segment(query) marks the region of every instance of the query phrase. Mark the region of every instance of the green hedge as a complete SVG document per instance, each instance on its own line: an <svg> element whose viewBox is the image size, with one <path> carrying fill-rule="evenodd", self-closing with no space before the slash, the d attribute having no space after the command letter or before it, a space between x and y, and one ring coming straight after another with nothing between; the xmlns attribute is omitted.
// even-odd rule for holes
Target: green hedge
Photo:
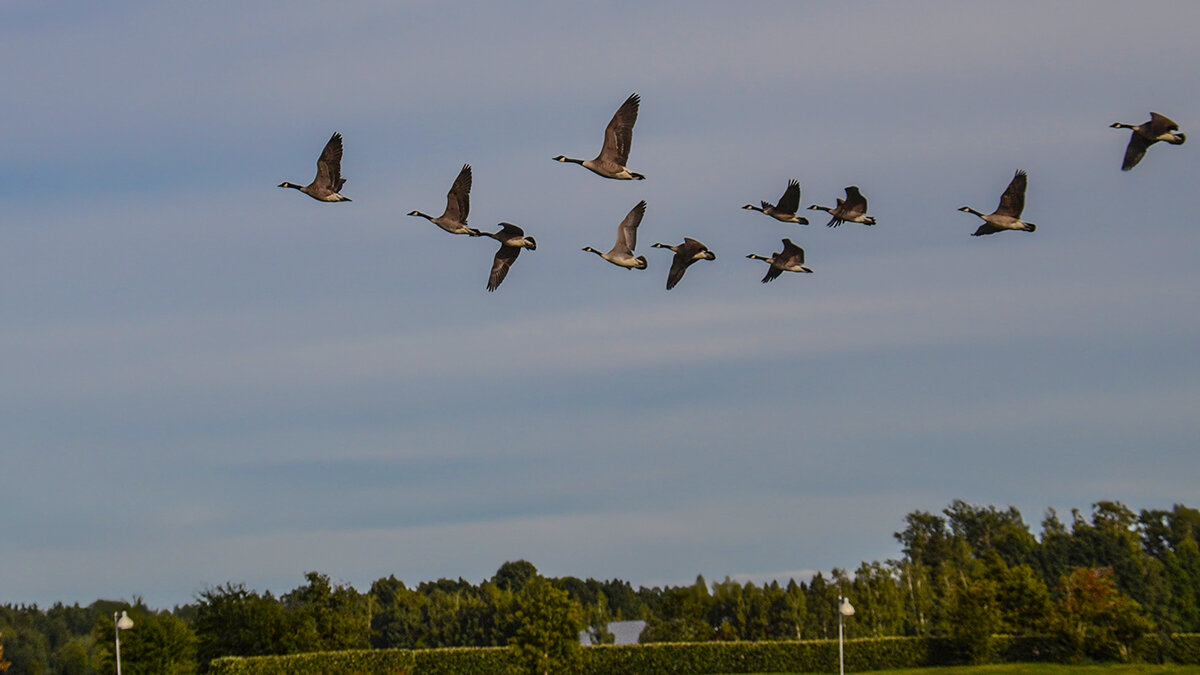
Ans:
<svg viewBox="0 0 1200 675"><path fill-rule="evenodd" d="M829 673L838 671L838 644L836 640L815 641L672 643L615 646L606 644L582 649L583 675L708 675L712 673L811 672ZM297 672L321 675L505 675L510 667L511 652L504 648L453 648L418 650L364 650L253 657L226 657L212 661L211 672L217 675L290 675ZM882 638L846 640L844 647L847 672L944 665L953 660L953 646L945 638ZM991 638L999 661L1025 662L1054 660L1059 652L1053 638L998 636ZM1200 665L1200 634L1173 635L1161 651L1174 663Z"/></svg>

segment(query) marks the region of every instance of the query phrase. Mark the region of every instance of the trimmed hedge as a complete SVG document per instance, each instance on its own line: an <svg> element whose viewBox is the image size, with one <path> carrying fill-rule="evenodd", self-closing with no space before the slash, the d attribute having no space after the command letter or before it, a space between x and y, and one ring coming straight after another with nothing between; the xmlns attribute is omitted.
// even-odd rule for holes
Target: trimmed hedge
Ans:
<svg viewBox="0 0 1200 675"><path fill-rule="evenodd" d="M829 673L838 671L838 641L657 643L641 645L596 645L581 650L584 675L707 675L713 673L808 672ZM297 672L324 675L502 675L510 671L511 653L506 647L409 650L363 650L252 657L224 657L211 662L211 672L220 675L289 675ZM953 647L946 638L889 638L847 640L844 644L846 670L850 672L945 665L953 660ZM1054 660L1060 650L1052 637L993 636L993 645L1000 661L1025 662ZM1172 635L1161 651L1174 663L1200 665L1200 634Z"/></svg>

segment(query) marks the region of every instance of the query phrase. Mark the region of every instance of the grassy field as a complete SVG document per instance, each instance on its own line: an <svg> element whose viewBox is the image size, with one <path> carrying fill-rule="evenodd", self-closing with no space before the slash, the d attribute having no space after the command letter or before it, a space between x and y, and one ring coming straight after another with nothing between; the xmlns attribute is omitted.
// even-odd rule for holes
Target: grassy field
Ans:
<svg viewBox="0 0 1200 675"><path fill-rule="evenodd" d="M1190 665L1161 665L1137 664L1091 665L1073 666L1057 664L1000 664L996 665L943 667L861 672L854 675L1200 675L1200 666ZM795 675L787 673L761 673L756 675Z"/></svg>

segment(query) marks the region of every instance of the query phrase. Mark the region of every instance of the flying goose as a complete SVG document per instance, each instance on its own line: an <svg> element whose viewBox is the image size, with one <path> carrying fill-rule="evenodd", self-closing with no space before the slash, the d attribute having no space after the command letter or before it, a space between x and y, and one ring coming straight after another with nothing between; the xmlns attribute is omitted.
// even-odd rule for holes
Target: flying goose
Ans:
<svg viewBox="0 0 1200 675"><path fill-rule="evenodd" d="M1022 170L1017 170L1009 185L1001 197L999 205L993 213L986 215L968 206L961 206L958 210L976 215L985 221L972 236L979 236L991 234L1005 230L1021 230L1031 232L1035 231L1036 225L1032 223L1027 223L1020 220L1020 216L1023 211L1027 181L1027 173Z"/></svg>
<svg viewBox="0 0 1200 675"><path fill-rule="evenodd" d="M629 155L634 125L637 119L640 100L638 94L632 93L615 113L605 130L605 137L600 153L595 159L587 160L574 159L560 155L552 158L557 161L580 164L584 167L603 177L622 180L642 180L645 176L630 171L625 166Z"/></svg>
<svg viewBox="0 0 1200 675"><path fill-rule="evenodd" d="M334 132L317 160L317 172L313 181L305 187L285 181L277 186L283 188L293 188L319 201L330 202L352 201L338 193L346 181L341 175L340 165L343 152L342 137L340 133Z"/></svg>
<svg viewBox="0 0 1200 675"><path fill-rule="evenodd" d="M495 255L487 286L489 292L495 291L505 278L510 268L519 255L522 248L536 250L536 240L531 236L526 236L521 228L510 223L500 223L501 230L495 233L482 232L482 234L497 240L501 244Z"/></svg>
<svg viewBox="0 0 1200 675"><path fill-rule="evenodd" d="M414 210L406 215L424 217L442 229L452 234L465 234L469 236L481 236L485 233L467 226L467 222L469 211L469 195L472 184L472 167L468 164L464 164L447 195L447 205L442 215L436 218L422 212Z"/></svg>
<svg viewBox="0 0 1200 675"><path fill-rule="evenodd" d="M846 200L837 199L837 206L832 208L821 206L815 204L808 207L809 210L821 210L830 213L832 217L827 226L832 227L838 227L844 222L860 223L869 226L877 224L875 218L866 214L867 208L867 201L857 186L850 186L845 188Z"/></svg>
<svg viewBox="0 0 1200 675"><path fill-rule="evenodd" d="M1171 133L1178 130L1178 125L1170 119L1155 112L1150 112L1151 120L1140 125L1132 125L1121 123L1114 123L1109 127L1120 129L1129 129L1133 132L1127 146L1122 166L1122 171L1129 171L1141 161L1149 146L1159 141L1165 141L1171 144L1180 145L1186 141L1186 135L1182 133Z"/></svg>
<svg viewBox="0 0 1200 675"><path fill-rule="evenodd" d="M651 244L653 248L665 248L674 252L672 263L666 284L666 289L670 290L677 285L690 265L699 260L715 260L716 255L700 242L686 236L683 242L675 247L660 243Z"/></svg>
<svg viewBox="0 0 1200 675"><path fill-rule="evenodd" d="M805 217L798 217L796 214L800 206L800 186L797 180L791 179L785 192L777 204L773 205L765 201L761 201L761 208L748 203L741 208L761 212L780 221L806 225L810 222Z"/></svg>
<svg viewBox="0 0 1200 675"><path fill-rule="evenodd" d="M769 258L754 254L748 254L746 258L766 261L770 266L766 274L762 279L761 283L767 283L777 278L785 271L804 273L812 273L813 271L803 265L805 256L804 250L786 238L782 240L784 247L782 251L774 254Z"/></svg>
<svg viewBox="0 0 1200 675"><path fill-rule="evenodd" d="M605 254L589 246L581 250L594 253L613 264L628 269L646 269L648 260L643 256L633 257L633 251L636 247L637 229L645 213L646 202L643 200L634 206L618 226L617 238L614 247Z"/></svg>

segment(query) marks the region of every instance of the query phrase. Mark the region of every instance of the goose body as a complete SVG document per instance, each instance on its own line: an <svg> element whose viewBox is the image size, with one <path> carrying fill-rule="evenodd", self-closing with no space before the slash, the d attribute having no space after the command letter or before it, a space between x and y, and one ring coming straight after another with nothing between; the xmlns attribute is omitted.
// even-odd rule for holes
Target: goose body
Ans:
<svg viewBox="0 0 1200 675"><path fill-rule="evenodd" d="M513 263L517 258L523 248L536 251L536 240L531 236L526 236L521 228L510 223L499 223L501 229L495 233L484 232L482 236L488 236L500 242L500 246L494 257L487 287L488 292L495 291L503 281Z"/></svg>
<svg viewBox="0 0 1200 675"><path fill-rule="evenodd" d="M333 202L352 201L338 193L347 180L341 177L340 165L343 152L342 134L335 132L324 147L317 161L317 172L315 178L310 184L303 186L285 181L277 187L295 189L317 200L325 202Z"/></svg>
<svg viewBox="0 0 1200 675"><path fill-rule="evenodd" d="M813 273L811 269L804 266L805 257L804 250L786 238L782 240L783 250L768 257L752 254L745 256L750 259L760 260L768 263L770 267L760 282L767 283L776 279L785 271L801 273Z"/></svg>
<svg viewBox="0 0 1200 675"><path fill-rule="evenodd" d="M633 252L636 247L637 231L645 212L646 202L643 200L634 206L618 226L616 243L612 249L605 253L590 247L583 247L583 251L595 253L605 260L615 265L628 269L646 269L648 260L643 256L634 256Z"/></svg>
<svg viewBox="0 0 1200 675"><path fill-rule="evenodd" d="M700 242L686 236L682 244L672 246L660 243L651 244L655 248L665 248L675 253L674 254L665 289L670 290L677 285L690 265L700 260L715 260L716 255Z"/></svg>
<svg viewBox="0 0 1200 675"><path fill-rule="evenodd" d="M620 180L641 180L645 177L626 168L632 140L633 128L636 122L641 98L635 93L629 96L616 112L606 128L602 149L596 158L589 160L574 159L561 155L554 157L556 161L579 164L602 177Z"/></svg>
<svg viewBox="0 0 1200 675"><path fill-rule="evenodd" d="M788 186L777 204L771 204L765 201L760 201L761 207L748 204L741 208L760 212L780 221L806 225L810 222L806 218L795 215L799 209L801 192L799 182L793 179L789 181Z"/></svg>
<svg viewBox="0 0 1200 675"><path fill-rule="evenodd" d="M468 164L464 164L447 195L447 205L442 215L435 218L422 212L414 210L406 215L424 217L445 231L454 234L464 234L470 236L481 236L485 233L468 226L467 221L470 207L469 196L472 185L472 167Z"/></svg>
<svg viewBox="0 0 1200 675"><path fill-rule="evenodd" d="M811 210L821 210L830 213L832 217L827 226L832 227L838 227L844 222L853 222L870 226L876 224L876 218L866 215L867 207L867 201L857 186L845 187L846 199L837 199L837 206L831 208L814 204L807 208Z"/></svg>
<svg viewBox="0 0 1200 675"><path fill-rule="evenodd" d="M1132 131L1125 153L1122 166L1122 171L1129 171L1140 162L1149 147L1155 143L1162 141L1175 145L1182 145L1186 139L1186 135L1178 132L1178 125L1170 119L1155 112L1150 112L1151 120L1139 125L1132 125L1121 123L1113 123L1110 128L1127 129Z"/></svg>
<svg viewBox="0 0 1200 675"><path fill-rule="evenodd" d="M1036 230L1036 225L1022 221L1020 217L1024 206L1027 177L1026 171L1017 170L1013 178L1003 194L996 210L990 214L984 214L968 206L961 206L958 210L976 215L985 222L971 236L982 236L1006 230L1018 230L1032 232Z"/></svg>

